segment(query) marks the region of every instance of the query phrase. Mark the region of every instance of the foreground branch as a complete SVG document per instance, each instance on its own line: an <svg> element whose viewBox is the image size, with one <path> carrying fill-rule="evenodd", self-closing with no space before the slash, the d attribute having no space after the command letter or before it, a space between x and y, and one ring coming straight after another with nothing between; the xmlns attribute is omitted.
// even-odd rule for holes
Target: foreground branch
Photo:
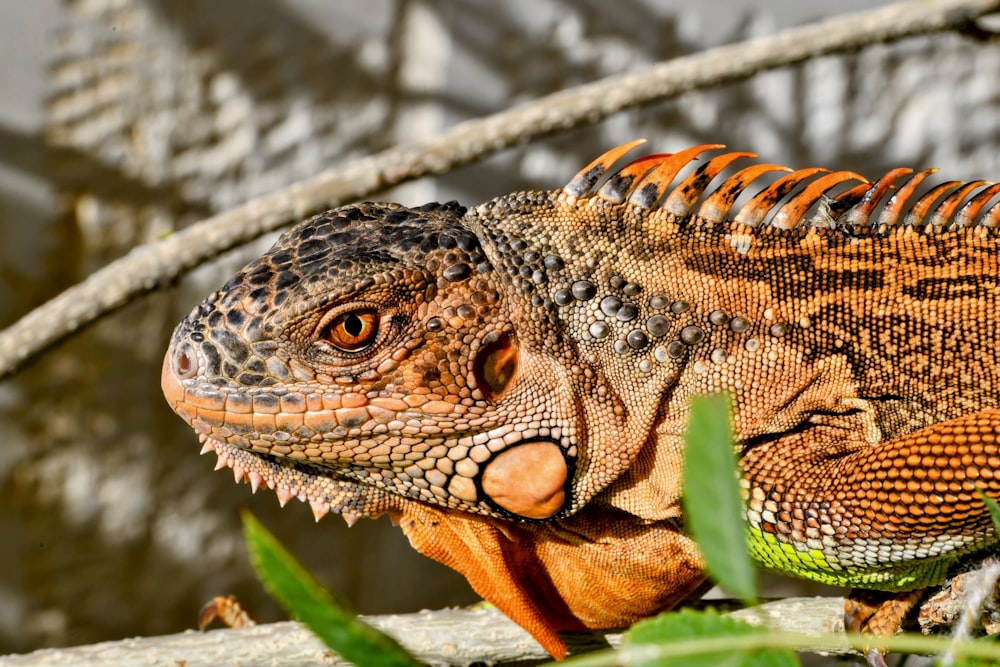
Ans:
<svg viewBox="0 0 1000 667"><path fill-rule="evenodd" d="M368 158L346 161L315 176L195 224L163 240L138 247L31 312L0 334L0 379L11 374L32 357L83 326L166 283L223 252L320 210L364 197L390 186L428 174L442 173L517 143L600 120L615 112L669 98L685 92L750 77L755 74L831 53L850 51L915 35L953 29L974 35L974 19L1000 9L1000 0L917 0L844 16L666 62L641 71L615 76L563 92L481 119L462 123L444 135L412 145L393 148Z"/></svg>
<svg viewBox="0 0 1000 667"><path fill-rule="evenodd" d="M0 657L0 667L39 667L56 664L71 664L80 667L94 667L112 664L122 667L144 667L150 665L183 664L187 667L206 667L224 664L263 665L282 667L348 665L328 651L313 634L297 623L285 622L240 629L215 630L207 633L190 632L159 637L139 638L64 649L46 649L23 655ZM366 621L394 637L421 660L431 665L452 667L476 664L509 665L552 660L527 633L495 609L469 610L449 609L408 614L367 617ZM740 619L762 621L770 627L791 632L818 633L843 633L843 602L842 598L789 598L732 613ZM610 634L603 638L586 635L566 636L572 654L620 644L620 635Z"/></svg>
<svg viewBox="0 0 1000 667"><path fill-rule="evenodd" d="M59 664L94 667L112 664L124 667L182 663L188 667L212 666L221 664L268 665L275 667L347 665L299 623L285 622L246 628L131 639L63 649L46 649L27 654L0 657L0 667L38 667ZM448 609L407 614L364 617L367 622L398 640L405 648L427 664L444 667L465 666L474 664L515 665L549 662L549 656L527 632L494 608L482 609ZM775 631L796 635L796 650L828 654L845 654L853 650L844 632L844 598L835 597L799 597L774 600L748 608L727 612L734 618ZM955 623L968 612L970 591L981 585L981 572L996 566L996 559L989 556L967 562L921 605L918 618L921 631L933 634L952 632ZM621 635L617 633L561 633L572 655L621 645ZM998 599L987 595L986 605L975 615L987 634L998 631ZM740 605L730 600L704 600L693 603L696 608L714 608L722 612Z"/></svg>

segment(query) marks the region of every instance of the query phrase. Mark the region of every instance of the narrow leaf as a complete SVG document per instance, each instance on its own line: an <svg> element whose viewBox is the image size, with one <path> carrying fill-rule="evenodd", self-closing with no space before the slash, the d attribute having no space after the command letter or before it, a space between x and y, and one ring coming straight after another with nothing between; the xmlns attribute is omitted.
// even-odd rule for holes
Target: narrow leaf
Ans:
<svg viewBox="0 0 1000 667"><path fill-rule="evenodd" d="M998 504L996 500L988 496L978 487L976 490L986 506L990 514L994 527L998 534L1000 534L1000 504Z"/></svg>
<svg viewBox="0 0 1000 667"><path fill-rule="evenodd" d="M733 449L728 394L693 397L684 442L683 506L686 526L702 552L711 578L729 593L750 604L757 598L756 574L747 548L743 502L740 495L737 464Z"/></svg>
<svg viewBox="0 0 1000 667"><path fill-rule="evenodd" d="M624 635L624 646L629 647L652 644L661 646L663 655L651 660L634 660L628 663L629 667L793 667L800 664L793 651L780 649L762 649L738 651L726 650L674 657L670 657L670 643L693 639L720 638L742 635L767 633L766 629L750 625L727 616L722 616L713 610L698 611L685 609L665 614L637 623Z"/></svg>
<svg viewBox="0 0 1000 667"><path fill-rule="evenodd" d="M255 570L267 589L291 615L301 621L331 649L345 659L361 667L416 667L421 664L393 639L363 622L341 602L334 599L251 514L243 513L244 534Z"/></svg>

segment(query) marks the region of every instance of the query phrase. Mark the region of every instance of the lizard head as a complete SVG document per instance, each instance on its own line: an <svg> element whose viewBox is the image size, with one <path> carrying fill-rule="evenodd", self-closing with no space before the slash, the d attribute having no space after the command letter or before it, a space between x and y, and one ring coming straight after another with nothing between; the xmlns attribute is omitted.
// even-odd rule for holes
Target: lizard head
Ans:
<svg viewBox="0 0 1000 667"><path fill-rule="evenodd" d="M550 353L525 343L517 321L534 316L509 298L480 239L466 227L465 209L453 204L408 209L398 205L364 204L325 212L285 233L270 251L253 262L191 312L176 328L163 366L162 385L169 404L239 478L274 489L283 502L294 496L309 502L318 517L333 509L348 518L381 513L405 498L489 516L527 520L545 520L571 510L569 495L578 448L569 385Z"/></svg>

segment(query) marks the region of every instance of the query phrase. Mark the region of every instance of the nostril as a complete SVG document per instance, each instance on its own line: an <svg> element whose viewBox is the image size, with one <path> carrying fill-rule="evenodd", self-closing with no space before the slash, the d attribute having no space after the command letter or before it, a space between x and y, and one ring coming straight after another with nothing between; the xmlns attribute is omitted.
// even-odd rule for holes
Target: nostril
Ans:
<svg viewBox="0 0 1000 667"><path fill-rule="evenodd" d="M183 344L178 349L175 354L174 361L175 370L179 378L184 379L191 377L196 374L198 369L197 358L189 345Z"/></svg>

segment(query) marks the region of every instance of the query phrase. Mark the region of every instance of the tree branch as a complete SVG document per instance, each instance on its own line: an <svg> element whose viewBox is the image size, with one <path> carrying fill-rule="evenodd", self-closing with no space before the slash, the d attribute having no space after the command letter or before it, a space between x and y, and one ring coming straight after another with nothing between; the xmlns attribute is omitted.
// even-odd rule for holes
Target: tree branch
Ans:
<svg viewBox="0 0 1000 667"><path fill-rule="evenodd" d="M84 667L112 664L122 667L137 667L155 664L183 664L187 667L212 666L222 664L270 665L276 667L320 666L331 667L350 664L329 652L313 634L296 622L281 622L246 628L214 630L206 633L191 632L155 637L129 639L71 648L39 650L29 654L0 657L0 667L40 667L44 665L69 664ZM394 637L422 661L435 666L452 667L480 664L525 666L550 662L551 658L531 636L495 609L445 609L407 614L364 617L365 621ZM733 612L737 618L792 632L843 634L843 600L839 598L788 598ZM576 633L564 635L572 654L619 645L621 636L617 633L599 634ZM842 652L850 651L845 640Z"/></svg>
<svg viewBox="0 0 1000 667"><path fill-rule="evenodd" d="M0 379L13 373L33 356L89 323L228 250L323 209L360 198L393 185L425 175L441 173L518 143L600 120L617 111L662 100L692 90L726 83L816 57L943 30L975 31L975 19L1000 9L1000 0L914 0L869 11L838 17L760 38L657 64L648 69L615 76L548 96L504 112L460 124L451 131L427 141L393 148L367 158L345 161L313 177L201 221L158 242L142 245L21 318L0 334Z"/></svg>

